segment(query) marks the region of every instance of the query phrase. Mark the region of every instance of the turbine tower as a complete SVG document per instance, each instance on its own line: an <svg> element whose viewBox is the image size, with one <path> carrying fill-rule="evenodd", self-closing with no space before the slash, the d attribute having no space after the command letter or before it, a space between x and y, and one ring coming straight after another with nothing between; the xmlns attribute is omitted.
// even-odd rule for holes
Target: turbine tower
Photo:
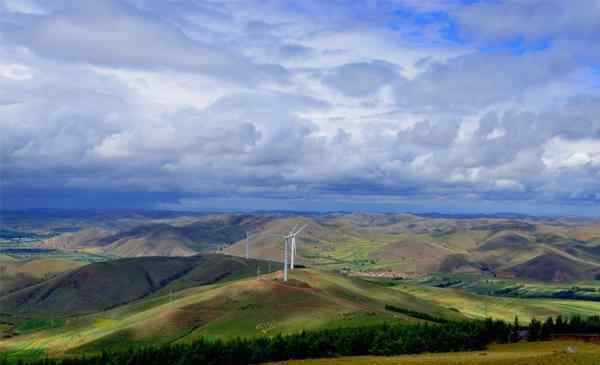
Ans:
<svg viewBox="0 0 600 365"><path fill-rule="evenodd" d="M290 237L289 235L284 237L285 238L284 247L284 276L283 281L286 282L288 281L288 249Z"/></svg>
<svg viewBox="0 0 600 365"><path fill-rule="evenodd" d="M249 237L248 232L246 232L245 243L245 258L248 259L249 259Z"/></svg>

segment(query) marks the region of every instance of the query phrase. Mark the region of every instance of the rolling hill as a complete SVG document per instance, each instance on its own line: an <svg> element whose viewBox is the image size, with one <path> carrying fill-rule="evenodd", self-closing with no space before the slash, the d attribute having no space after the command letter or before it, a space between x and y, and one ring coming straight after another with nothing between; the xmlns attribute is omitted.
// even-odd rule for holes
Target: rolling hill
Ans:
<svg viewBox="0 0 600 365"><path fill-rule="evenodd" d="M22 260L8 259L10 260L0 260L0 297L9 293L41 282L62 273L73 270L85 265L85 262L72 260L43 258L38 259Z"/></svg>
<svg viewBox="0 0 600 365"><path fill-rule="evenodd" d="M65 249L70 250L84 249L96 246L98 241L105 237L112 235L116 233L114 230L110 230L100 227L89 227L76 232L69 232L50 238L39 243L37 247L53 249Z"/></svg>
<svg viewBox="0 0 600 365"><path fill-rule="evenodd" d="M238 277L243 274L252 275L256 273L256 266L262 264L266 267L268 263L255 260L246 260L220 255L200 255L189 257L148 257L123 259L106 262L93 263L55 277L37 285L33 285L0 298L0 306L5 312L34 314L39 313L50 313L60 315L97 312L144 298L168 286L179 289L213 283L230 277Z"/></svg>
<svg viewBox="0 0 600 365"><path fill-rule="evenodd" d="M441 216L435 218L406 214L338 213L321 215L251 214L211 214L196 216L169 216L161 218L134 217L120 218L112 224L104 218L98 227L84 229L79 232L66 233L41 242L39 246L87 252L120 257L163 256L191 256L198 253L223 250L232 255L243 256L245 252L245 233L250 232L250 256L262 259L282 261L282 236L295 226L309 224L298 238L298 261L321 269L372 274L383 273L403 277L410 277L438 272L457 273L465 272L481 275L514 275L535 280L548 277L534 274L531 270L520 270L513 274L511 270L536 258L551 253L564 256L567 260L553 260L552 264L568 274L563 276L563 280L576 280L594 277L569 269L569 262L573 260L594 266L600 264L600 253L597 242L600 238L600 225L595 221L567 219L538 219L512 216L457 218Z"/></svg>
<svg viewBox="0 0 600 365"><path fill-rule="evenodd" d="M448 319L493 317L512 320L516 314L524 321L536 317L576 314L589 315L600 311L600 303L595 302L541 299L496 298L477 295L454 289L441 289L401 283L392 287L312 269L297 269L291 273L289 283L282 283L280 271L255 277L235 278L210 284L184 282L180 288L168 286L183 281L177 280L140 299L127 304L85 315L60 317L37 313L36 319L23 322L16 329L17 335L0 340L0 351L7 350L14 356L53 356L97 353L105 349L115 350L129 347L188 342L202 337L230 339L237 337L253 337L297 332L303 329L314 329L357 326L381 323L410 323L424 321L412 316L386 310L386 305Z"/></svg>
<svg viewBox="0 0 600 365"><path fill-rule="evenodd" d="M600 266L588 264L577 261L556 253L547 253L536 257L526 262L510 268L510 272L519 278L524 278L547 282L565 282L590 279L594 279L600 272Z"/></svg>
<svg viewBox="0 0 600 365"><path fill-rule="evenodd" d="M485 241L479 248L480 251L487 251L503 249L504 250L512 250L527 249L531 243L528 238L520 234L509 232L504 232L501 234L497 234Z"/></svg>
<svg viewBox="0 0 600 365"><path fill-rule="evenodd" d="M217 251L221 246L238 241L244 238L247 231L258 229L268 221L266 217L245 215L211 215L202 219L162 222L139 224L116 231L99 228L89 228L73 233L66 233L41 242L36 246L44 248L50 248L66 250L82 250L122 257L163 256L191 256L201 252Z"/></svg>
<svg viewBox="0 0 600 365"><path fill-rule="evenodd" d="M233 274L226 279L216 277L214 268L209 270L212 276L205 277L203 272L191 272L155 291L140 284L133 289L139 295L147 294L130 303L80 316L48 316L54 299L64 298L66 293L80 306L77 296L91 299L82 307L86 310L110 307L110 303L92 294L93 290L80 286L57 290L63 293L51 293L52 300L43 299L40 303L48 310L35 313L35 320L26 321L17 328L22 334L0 341L0 348L14 352L37 350L53 355L69 353L92 353L104 349L113 349L134 345L186 342L205 336L224 338L265 336L280 333L290 333L305 329L342 327L388 322L418 322L423 320L414 317L385 310L386 304L445 318L463 318L458 312L436 305L407 293L398 292L390 288L361 280L309 269L298 269L292 272L288 283L282 283L280 271L251 278ZM191 258L162 259L164 264L153 262L151 266L160 267L154 278L167 277L172 271L173 260L190 260ZM141 267L149 267L144 258L120 260L120 265L131 266L127 271L132 276ZM202 257L218 266L235 261L241 265L257 262L225 257L219 258L210 255ZM119 293L125 297L112 303L122 302L131 297L126 293ZM99 290L93 279L85 284ZM60 282L70 286L70 281L64 278ZM114 298L110 290L104 297ZM101 305L91 304L101 299ZM84 271L75 276L80 277Z"/></svg>
<svg viewBox="0 0 600 365"><path fill-rule="evenodd" d="M553 223L527 222L502 219L471 219L467 220L431 219L408 215L372 214L341 214L323 217L286 217L273 220L263 227L263 231L252 234L250 242L252 256L281 260L282 235L293 226L308 224L307 228L298 239L298 252L300 262L330 270L373 272L391 272L398 276L422 275L440 271L445 272L466 272L482 275L512 275L511 268L550 253L566 256L567 260L555 261L554 266L566 265L563 271L567 272L572 259L593 265L600 262L594 255L595 244L579 241L576 246L568 244L582 227L575 225L566 225ZM243 255L245 246L244 242L238 242L225 250L234 255ZM591 278L578 270L576 275L566 275L564 280L577 280ZM532 271L520 270L518 277L540 280ZM577 249L577 258L568 252Z"/></svg>

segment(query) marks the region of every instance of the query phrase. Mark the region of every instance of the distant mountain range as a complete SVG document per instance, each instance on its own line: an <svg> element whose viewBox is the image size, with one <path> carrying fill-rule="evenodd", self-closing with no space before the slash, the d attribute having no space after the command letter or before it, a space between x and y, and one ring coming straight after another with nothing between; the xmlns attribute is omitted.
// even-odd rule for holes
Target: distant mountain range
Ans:
<svg viewBox="0 0 600 365"><path fill-rule="evenodd" d="M301 263L327 269L365 272L392 271L401 274L425 274L437 272L466 272L479 275L527 278L560 282L596 278L600 264L600 222L589 220L531 218L526 216L504 214L473 218L464 216L356 213L337 213L324 215L238 214L173 215L149 217L142 215L127 215L107 216L98 221L86 219L79 221L79 232L67 232L39 242L37 246L41 248L95 253L116 257L169 256L190 256L198 253L221 251L240 256L245 254L245 234L250 234L251 257L282 261L282 237L294 227L306 224L308 228L299 236L298 255ZM545 274L522 268L528 265L544 267Z"/></svg>

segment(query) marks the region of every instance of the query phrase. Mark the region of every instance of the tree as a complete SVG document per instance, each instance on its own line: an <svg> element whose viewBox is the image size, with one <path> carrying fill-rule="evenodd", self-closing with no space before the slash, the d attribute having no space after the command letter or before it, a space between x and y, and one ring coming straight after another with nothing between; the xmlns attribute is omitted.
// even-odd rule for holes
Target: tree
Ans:
<svg viewBox="0 0 600 365"><path fill-rule="evenodd" d="M563 333L565 330L565 324L563 319L561 315L558 315L555 322L555 332L559 333Z"/></svg>
<svg viewBox="0 0 600 365"><path fill-rule="evenodd" d="M541 339L542 326L540 322L534 318L531 321L528 329L527 340L531 342L532 341L537 341Z"/></svg>
<svg viewBox="0 0 600 365"><path fill-rule="evenodd" d="M552 317L548 317L542 326L540 336L540 340L545 341L550 339L555 330L555 328L554 321Z"/></svg>
<svg viewBox="0 0 600 365"><path fill-rule="evenodd" d="M514 322L512 327L511 330L510 338L510 342L519 342L521 339L520 332L519 334L520 328L518 316L515 316Z"/></svg>

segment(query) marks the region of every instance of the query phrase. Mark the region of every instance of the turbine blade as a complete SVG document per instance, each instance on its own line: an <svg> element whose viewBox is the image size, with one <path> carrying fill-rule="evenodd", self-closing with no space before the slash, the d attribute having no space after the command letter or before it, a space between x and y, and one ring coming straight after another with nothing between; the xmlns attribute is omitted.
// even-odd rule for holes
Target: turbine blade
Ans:
<svg viewBox="0 0 600 365"><path fill-rule="evenodd" d="M299 230L294 233L294 235L297 235L298 234L308 226L308 224L306 224L299 229Z"/></svg>

